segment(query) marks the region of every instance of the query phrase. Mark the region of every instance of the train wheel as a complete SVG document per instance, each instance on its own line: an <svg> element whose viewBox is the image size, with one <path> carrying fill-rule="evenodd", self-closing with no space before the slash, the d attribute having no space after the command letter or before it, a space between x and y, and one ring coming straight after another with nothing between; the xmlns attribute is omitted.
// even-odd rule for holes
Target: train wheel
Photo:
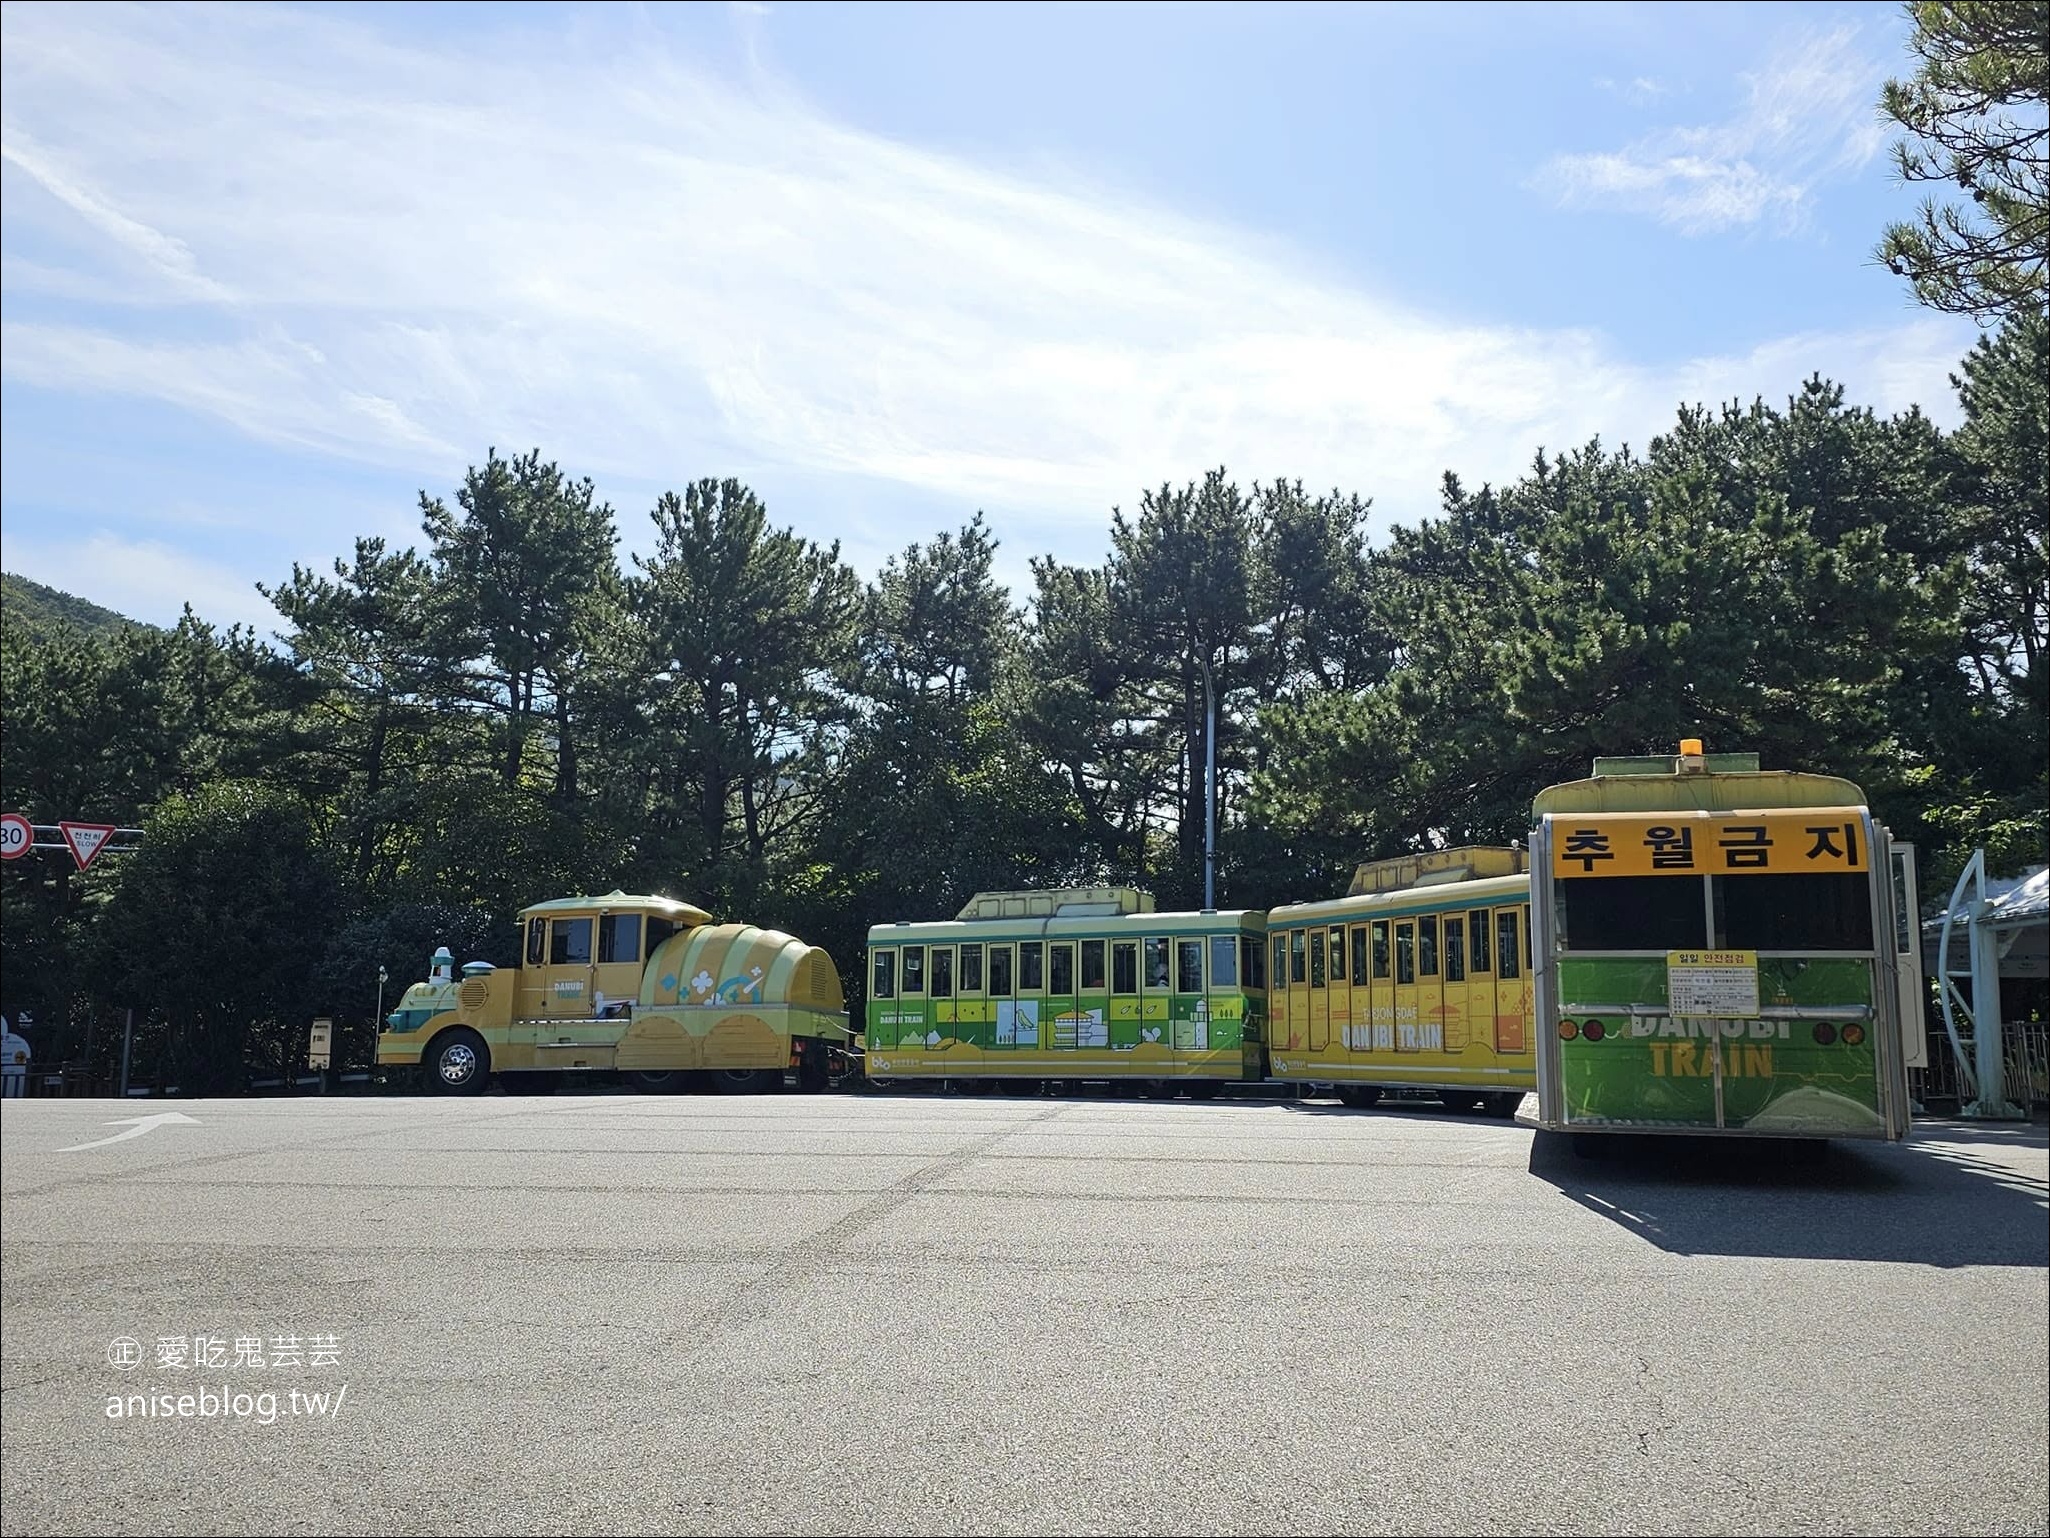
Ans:
<svg viewBox="0 0 2050 1538"><path fill-rule="evenodd" d="M1487 1114L1500 1119L1513 1119L1520 1108L1524 1097L1522 1092L1516 1091L1492 1092L1485 1097L1484 1109Z"/></svg>
<svg viewBox="0 0 2050 1538"><path fill-rule="evenodd" d="M1036 1079L1008 1079L1001 1082L1001 1088L1006 1095L1017 1098L1033 1098L1043 1094L1044 1082Z"/></svg>
<svg viewBox="0 0 2050 1538"><path fill-rule="evenodd" d="M1439 1090L1438 1094L1443 1106L1449 1111L1464 1114L1469 1114L1479 1110L1482 1104L1482 1096L1472 1091L1456 1090Z"/></svg>
<svg viewBox="0 0 2050 1538"><path fill-rule="evenodd" d="M831 1087L830 1065L825 1043L808 1040L801 1048L796 1073L797 1090L802 1093L822 1093Z"/></svg>
<svg viewBox="0 0 2050 1538"><path fill-rule="evenodd" d="M1224 1087L1224 1082L1217 1080L1193 1080L1186 1087L1191 1099L1201 1101L1216 1099Z"/></svg>
<svg viewBox="0 0 2050 1538"><path fill-rule="evenodd" d="M1350 1085L1341 1087L1338 1092L1340 1100L1349 1107L1364 1109L1377 1105L1382 1097L1381 1087L1372 1085Z"/></svg>
<svg viewBox="0 0 2050 1538"><path fill-rule="evenodd" d="M639 1070L628 1072L625 1077L629 1085L636 1090L645 1093L679 1093L687 1087L686 1073L681 1070Z"/></svg>
<svg viewBox="0 0 2050 1538"><path fill-rule="evenodd" d="M1179 1092L1180 1086L1173 1080L1152 1079L1145 1082L1143 1092L1149 1099L1166 1100L1174 1098Z"/></svg>
<svg viewBox="0 0 2050 1538"><path fill-rule="evenodd" d="M454 1095L480 1094L490 1078L488 1048L480 1037L468 1029L459 1028L447 1032L436 1040L430 1052L429 1085L435 1092Z"/></svg>

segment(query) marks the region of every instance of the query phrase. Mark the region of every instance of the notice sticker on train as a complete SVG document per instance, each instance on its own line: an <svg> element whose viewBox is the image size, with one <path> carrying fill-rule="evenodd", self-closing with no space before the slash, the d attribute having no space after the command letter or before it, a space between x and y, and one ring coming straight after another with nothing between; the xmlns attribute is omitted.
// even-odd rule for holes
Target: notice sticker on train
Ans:
<svg viewBox="0 0 2050 1538"><path fill-rule="evenodd" d="M1749 950L1679 951L1667 953L1669 1011L1674 1018L1756 1019L1760 1013L1756 951Z"/></svg>

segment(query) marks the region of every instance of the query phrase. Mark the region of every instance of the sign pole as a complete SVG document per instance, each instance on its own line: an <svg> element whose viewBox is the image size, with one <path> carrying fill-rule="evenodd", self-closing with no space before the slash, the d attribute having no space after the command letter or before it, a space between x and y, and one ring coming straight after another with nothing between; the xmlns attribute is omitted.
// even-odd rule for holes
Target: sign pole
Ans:
<svg viewBox="0 0 2050 1538"><path fill-rule="evenodd" d="M126 1100L129 1089L130 1051L132 1042L133 1010L131 1006L125 1012L120 1078L120 1097Z"/></svg>

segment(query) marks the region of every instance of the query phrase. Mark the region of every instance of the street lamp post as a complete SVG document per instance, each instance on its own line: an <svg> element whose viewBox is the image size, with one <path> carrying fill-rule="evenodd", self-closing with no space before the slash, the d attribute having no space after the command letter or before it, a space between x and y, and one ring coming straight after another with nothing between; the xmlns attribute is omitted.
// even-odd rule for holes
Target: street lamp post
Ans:
<svg viewBox="0 0 2050 1538"><path fill-rule="evenodd" d="M381 963L378 970L378 988L376 1013L373 1019L370 1046L371 1069L374 1073L376 1057L376 1038L382 1027L384 1016L382 1005L383 994L388 975L388 969Z"/></svg>

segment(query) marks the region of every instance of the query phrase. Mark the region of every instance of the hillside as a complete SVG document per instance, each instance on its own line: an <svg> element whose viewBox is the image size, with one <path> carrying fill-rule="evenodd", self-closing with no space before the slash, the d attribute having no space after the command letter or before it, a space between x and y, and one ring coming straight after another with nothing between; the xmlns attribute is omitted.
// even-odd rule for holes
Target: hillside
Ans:
<svg viewBox="0 0 2050 1538"><path fill-rule="evenodd" d="M60 625L90 633L112 631L141 624L116 612L13 573L0 573L0 624L10 629L20 626L33 631L46 631Z"/></svg>

